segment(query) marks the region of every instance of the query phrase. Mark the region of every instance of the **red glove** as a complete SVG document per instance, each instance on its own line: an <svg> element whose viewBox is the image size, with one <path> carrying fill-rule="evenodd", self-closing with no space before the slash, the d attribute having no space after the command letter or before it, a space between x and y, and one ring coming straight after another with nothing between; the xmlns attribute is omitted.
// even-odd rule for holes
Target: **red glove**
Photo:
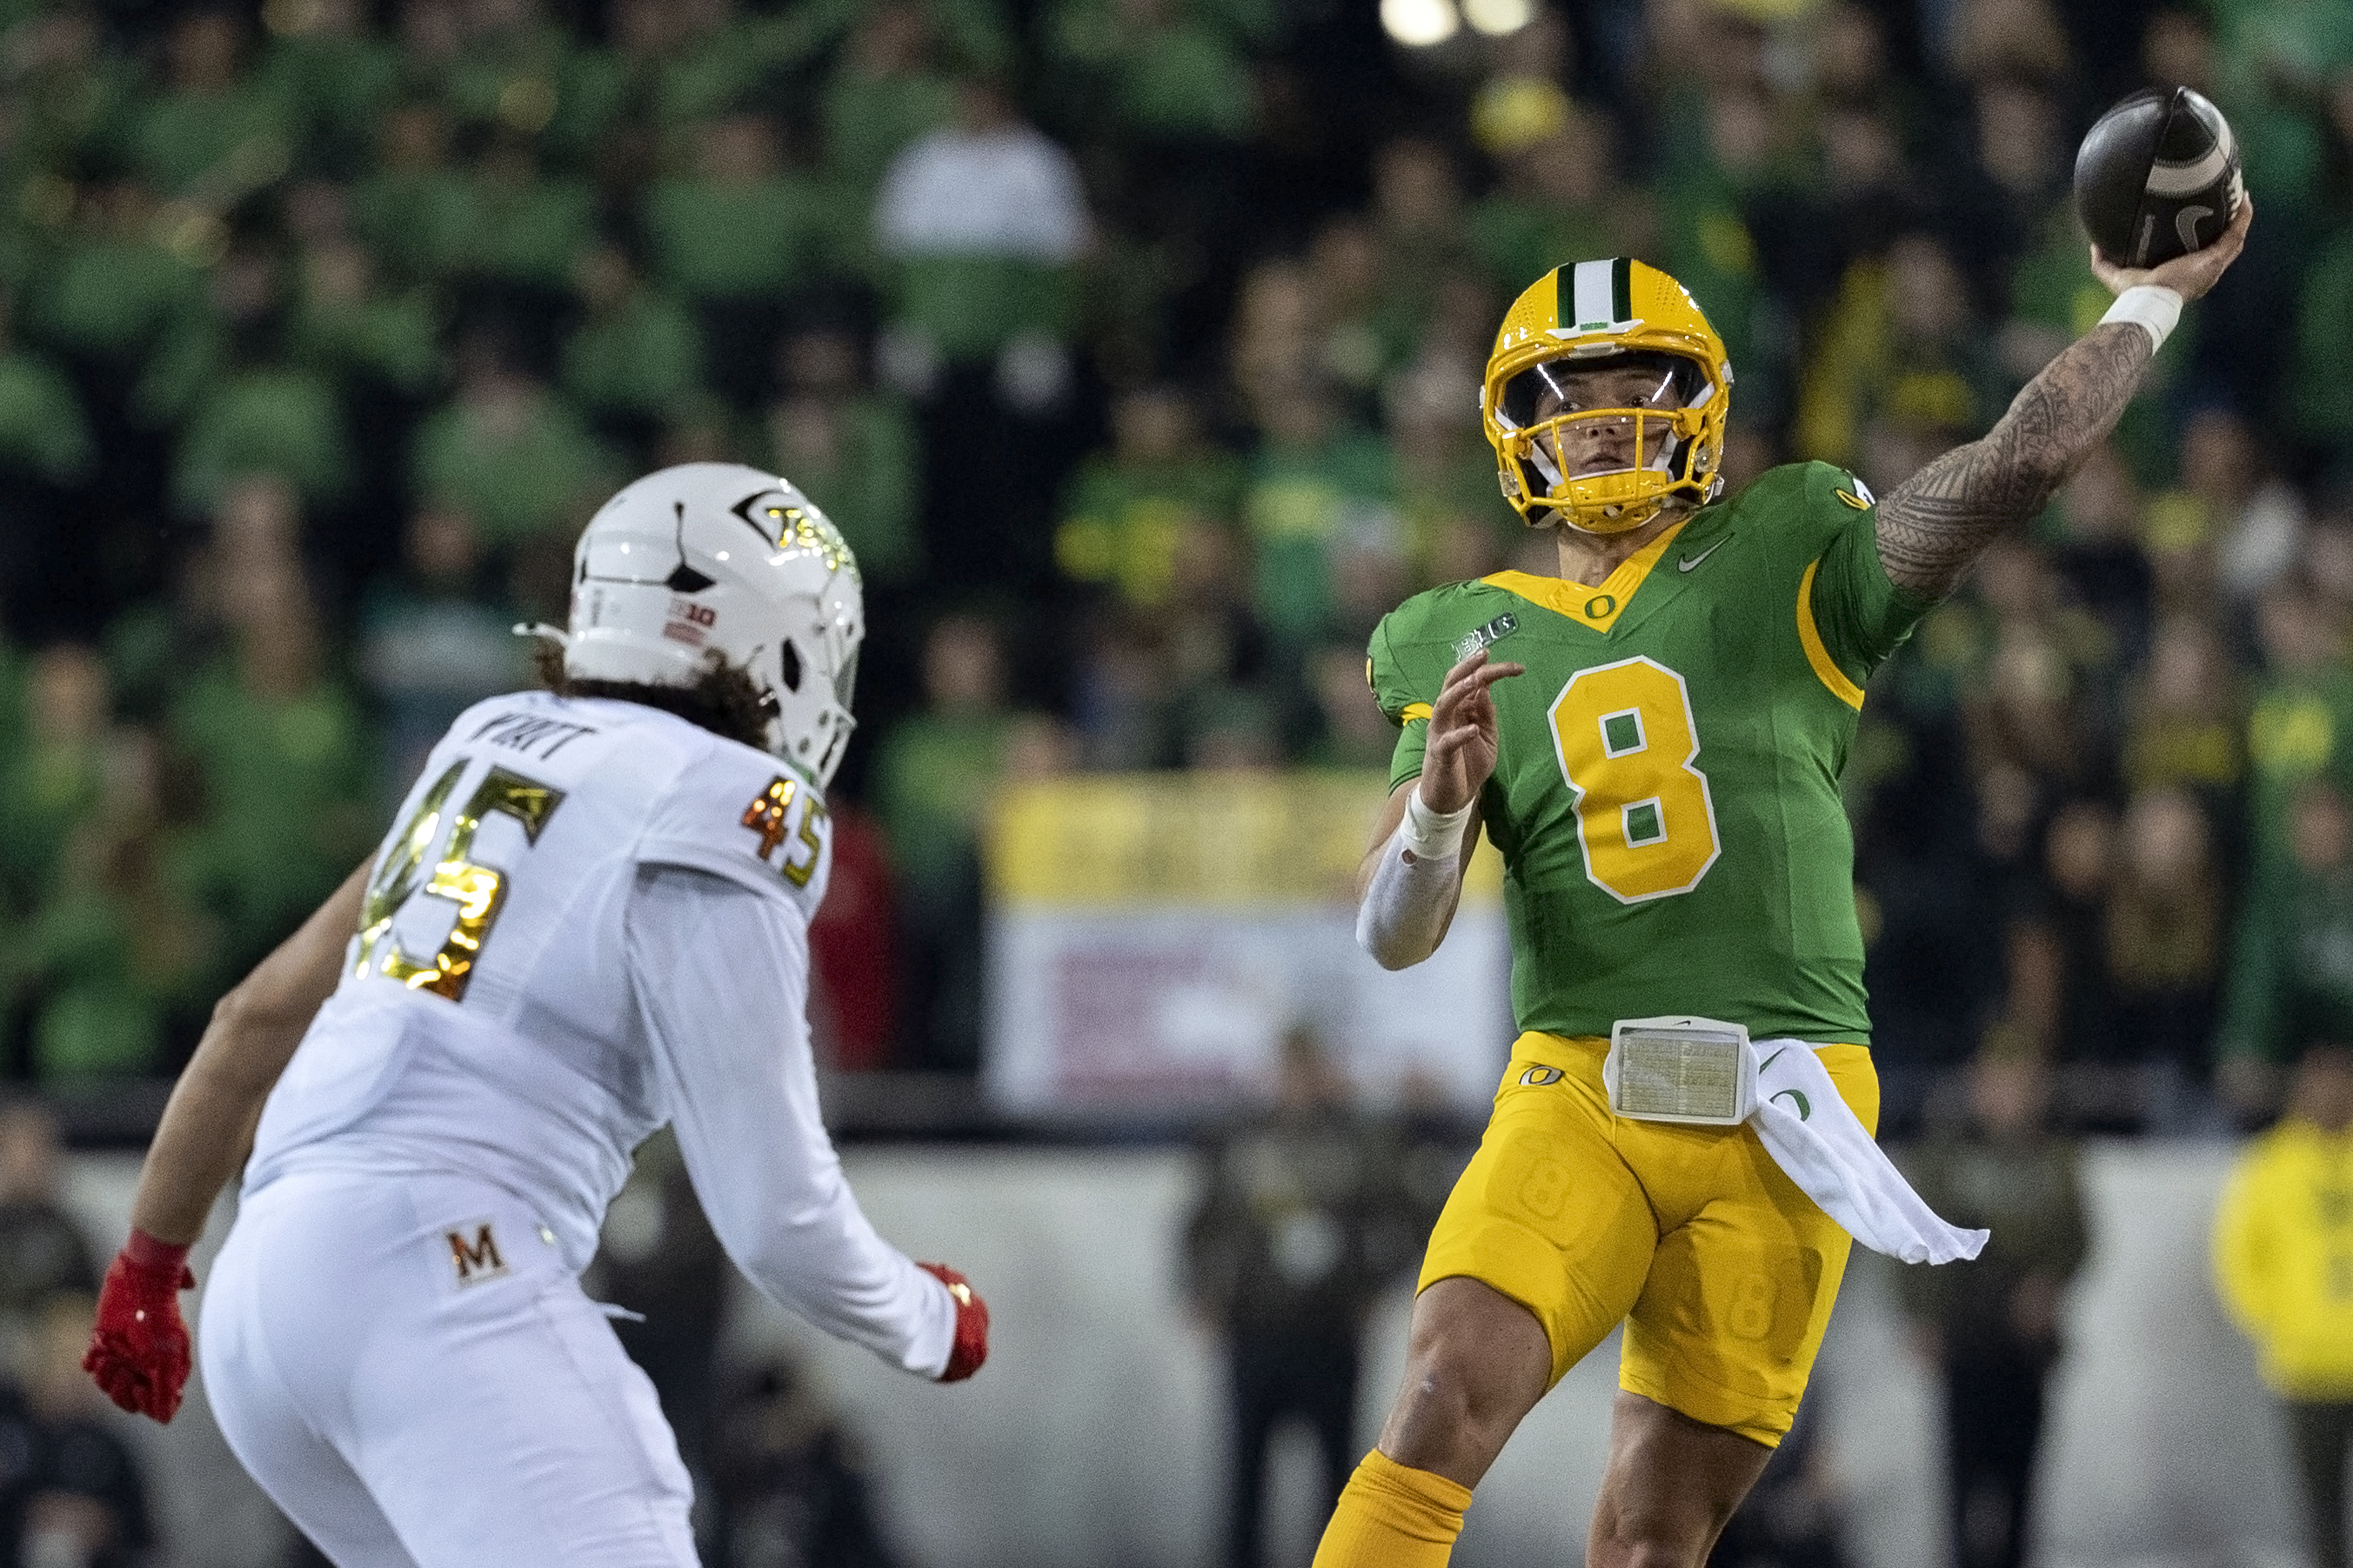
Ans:
<svg viewBox="0 0 2353 1568"><path fill-rule="evenodd" d="M163 1242L135 1228L108 1270L100 1294L91 1344L81 1363L112 1401L122 1409L167 1424L177 1411L191 1367L190 1339L178 1308L177 1291L195 1287L195 1280L185 1261L189 1247Z"/></svg>
<svg viewBox="0 0 2353 1568"><path fill-rule="evenodd" d="M987 1304L960 1272L945 1265L921 1262L918 1267L941 1280L956 1302L956 1321L951 1354L937 1381L950 1383L965 1380L979 1369L987 1358L989 1316Z"/></svg>

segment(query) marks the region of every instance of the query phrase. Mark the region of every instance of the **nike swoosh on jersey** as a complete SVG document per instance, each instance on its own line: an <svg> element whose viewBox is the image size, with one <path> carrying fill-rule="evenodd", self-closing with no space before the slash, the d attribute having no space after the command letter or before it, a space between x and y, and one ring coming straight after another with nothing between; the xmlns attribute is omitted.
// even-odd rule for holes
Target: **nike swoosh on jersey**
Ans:
<svg viewBox="0 0 2353 1568"><path fill-rule="evenodd" d="M1725 543L1726 540L1720 540L1695 556L1678 557L1677 566L1680 573L1687 573L1695 568Z"/></svg>

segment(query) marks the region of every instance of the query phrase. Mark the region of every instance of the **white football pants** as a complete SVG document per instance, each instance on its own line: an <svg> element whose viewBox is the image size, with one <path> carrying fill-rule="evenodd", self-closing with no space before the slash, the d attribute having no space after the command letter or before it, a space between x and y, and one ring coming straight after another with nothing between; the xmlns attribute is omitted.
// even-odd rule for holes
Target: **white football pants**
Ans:
<svg viewBox="0 0 2353 1568"><path fill-rule="evenodd" d="M610 1568L693 1568L690 1481L649 1380L624 1354L600 1308L586 1297L527 1206L503 1189L459 1176L305 1172L284 1175L245 1202L203 1295L197 1346L208 1397L231 1449L274 1501L341 1568L447 1568L560 1564Z"/></svg>

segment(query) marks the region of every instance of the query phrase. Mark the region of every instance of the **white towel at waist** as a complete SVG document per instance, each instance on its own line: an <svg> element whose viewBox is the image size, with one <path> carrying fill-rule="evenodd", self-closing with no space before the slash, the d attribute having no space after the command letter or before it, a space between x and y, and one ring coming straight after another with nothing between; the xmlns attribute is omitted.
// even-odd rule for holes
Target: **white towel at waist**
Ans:
<svg viewBox="0 0 2353 1568"><path fill-rule="evenodd" d="M1758 1059L1757 1107L1747 1118L1776 1163L1820 1207L1864 1246L1908 1263L1943 1263L1977 1257L1989 1237L1989 1230L1956 1228L1934 1213L1884 1154L1844 1101L1813 1047L1793 1039L1754 1041Z"/></svg>

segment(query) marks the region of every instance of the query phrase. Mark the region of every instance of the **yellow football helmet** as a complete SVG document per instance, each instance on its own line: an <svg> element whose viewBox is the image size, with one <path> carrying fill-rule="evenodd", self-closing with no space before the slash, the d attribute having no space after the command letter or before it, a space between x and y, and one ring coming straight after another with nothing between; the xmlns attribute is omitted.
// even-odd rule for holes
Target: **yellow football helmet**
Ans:
<svg viewBox="0 0 2353 1568"><path fill-rule="evenodd" d="M1724 343L1687 290L1672 278L1638 260L1622 258L1566 264L1541 278L1515 300L1504 320L1484 374L1481 407L1482 426L1496 454L1503 493L1531 527L1556 519L1587 532L1609 535L1639 527L1670 505L1702 506L1717 495L1732 374ZM1560 373L1621 365L1660 371L1660 384L1637 405L1586 408L1568 396ZM1631 464L1605 471L1567 472L1571 426L1633 430Z"/></svg>

